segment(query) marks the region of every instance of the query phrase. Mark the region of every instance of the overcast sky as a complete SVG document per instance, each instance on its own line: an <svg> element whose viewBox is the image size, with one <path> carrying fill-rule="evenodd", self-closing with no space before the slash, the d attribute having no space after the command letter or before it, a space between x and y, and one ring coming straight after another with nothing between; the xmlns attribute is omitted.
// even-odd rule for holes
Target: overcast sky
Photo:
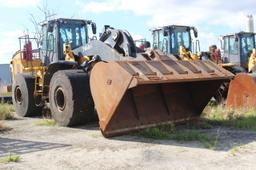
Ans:
<svg viewBox="0 0 256 170"><path fill-rule="evenodd" d="M199 32L199 37L202 50L207 50L208 46L216 43L219 47L219 42L218 37L225 34L245 30L246 20L246 15L251 14L256 18L256 0L250 0L188 0L184 1L176 0L96 0L57 0L53 1L47 0L48 8L56 13L58 17L69 17L86 19L96 21L98 28L98 32L102 31L103 25L107 24L117 28L126 29L132 34L135 39L145 37L151 41L149 28L166 25L176 24L196 26ZM30 14L34 15L38 21L43 20L43 14L39 11L38 6L45 4L46 0L0 0L0 9L1 13L0 18L0 63L9 63L12 56L19 48L18 37L22 35L28 30L32 34L34 31L34 27L30 20Z"/></svg>

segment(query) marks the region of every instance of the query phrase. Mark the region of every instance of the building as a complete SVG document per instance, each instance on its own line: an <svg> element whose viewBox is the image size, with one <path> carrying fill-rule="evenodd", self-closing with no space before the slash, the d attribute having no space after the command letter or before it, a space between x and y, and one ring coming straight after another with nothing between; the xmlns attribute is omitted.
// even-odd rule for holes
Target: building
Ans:
<svg viewBox="0 0 256 170"><path fill-rule="evenodd" d="M0 86L10 85L11 83L11 75L10 64L0 64Z"/></svg>

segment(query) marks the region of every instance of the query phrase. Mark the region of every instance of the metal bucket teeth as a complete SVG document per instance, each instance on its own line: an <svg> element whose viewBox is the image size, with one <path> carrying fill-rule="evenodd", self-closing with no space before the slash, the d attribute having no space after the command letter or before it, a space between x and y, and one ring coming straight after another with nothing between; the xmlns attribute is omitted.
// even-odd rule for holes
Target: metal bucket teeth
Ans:
<svg viewBox="0 0 256 170"><path fill-rule="evenodd" d="M234 75L210 61L176 61L167 59L165 60L131 61L101 62L97 63L92 70L90 80L90 86L95 105L99 118L100 128L104 136L108 137L122 134L134 130L166 123L171 122L185 121L200 115L202 111L219 87L222 82L231 79Z"/></svg>

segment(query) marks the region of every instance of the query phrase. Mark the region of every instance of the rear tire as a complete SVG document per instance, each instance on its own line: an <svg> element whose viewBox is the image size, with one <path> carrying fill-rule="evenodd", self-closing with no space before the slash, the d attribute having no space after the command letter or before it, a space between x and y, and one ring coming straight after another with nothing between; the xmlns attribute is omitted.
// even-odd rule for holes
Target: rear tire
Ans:
<svg viewBox="0 0 256 170"><path fill-rule="evenodd" d="M15 108L17 115L24 117L37 116L41 115L42 109L41 107L37 106L36 106L34 94L35 80L31 75L27 74L17 74L13 83L12 88L12 96L13 104Z"/></svg>
<svg viewBox="0 0 256 170"><path fill-rule="evenodd" d="M51 113L53 118L59 125L64 126L71 126L84 124L89 122L96 121L97 117L94 111L94 104L91 95L89 85L89 75L81 70L62 70L55 73L54 74L50 82L49 99Z"/></svg>

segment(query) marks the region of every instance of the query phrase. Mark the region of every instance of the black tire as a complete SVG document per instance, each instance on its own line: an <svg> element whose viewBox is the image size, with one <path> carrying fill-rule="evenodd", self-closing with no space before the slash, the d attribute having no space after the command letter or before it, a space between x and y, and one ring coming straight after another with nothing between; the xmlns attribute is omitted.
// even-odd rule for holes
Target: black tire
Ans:
<svg viewBox="0 0 256 170"><path fill-rule="evenodd" d="M50 82L49 99L51 113L53 118L59 125L64 126L72 126L84 124L90 122L96 121L97 117L94 110L94 105L90 91L89 84L89 75L82 70L62 70L55 73L54 74Z"/></svg>
<svg viewBox="0 0 256 170"><path fill-rule="evenodd" d="M228 82L224 82L226 83L222 83L221 85L214 96L214 98L217 104L225 104L225 103L227 96L229 84Z"/></svg>
<svg viewBox="0 0 256 170"><path fill-rule="evenodd" d="M13 83L12 88L12 98L13 104L15 108L17 115L24 117L37 116L41 115L42 111L42 108L38 106L36 106L34 94L35 80L31 75L27 74L17 74Z"/></svg>

